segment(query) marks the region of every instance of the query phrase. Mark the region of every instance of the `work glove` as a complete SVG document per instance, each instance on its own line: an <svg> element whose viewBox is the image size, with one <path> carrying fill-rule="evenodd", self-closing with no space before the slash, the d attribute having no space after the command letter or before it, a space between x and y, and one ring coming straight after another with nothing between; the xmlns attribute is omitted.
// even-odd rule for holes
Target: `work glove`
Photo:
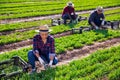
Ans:
<svg viewBox="0 0 120 80"><path fill-rule="evenodd" d="M50 60L49 65L51 68L52 66L53 60Z"/></svg>
<svg viewBox="0 0 120 80"><path fill-rule="evenodd" d="M38 58L38 59L43 66L45 63L41 57Z"/></svg>
<svg viewBox="0 0 120 80"><path fill-rule="evenodd" d="M95 26L95 29L98 30L100 28L97 26Z"/></svg>
<svg viewBox="0 0 120 80"><path fill-rule="evenodd" d="M103 26L105 23L104 19L101 24Z"/></svg>
<svg viewBox="0 0 120 80"><path fill-rule="evenodd" d="M74 15L74 13L71 13L71 15Z"/></svg>

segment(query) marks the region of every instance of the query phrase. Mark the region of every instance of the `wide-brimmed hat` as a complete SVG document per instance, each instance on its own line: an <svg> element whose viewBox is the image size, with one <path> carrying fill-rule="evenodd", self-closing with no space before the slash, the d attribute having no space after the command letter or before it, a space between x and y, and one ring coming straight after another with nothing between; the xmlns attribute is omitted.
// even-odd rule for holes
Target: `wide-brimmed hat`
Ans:
<svg viewBox="0 0 120 80"><path fill-rule="evenodd" d="M42 25L44 26L40 26L39 29L40 30L35 30L35 32L51 32L53 30L50 30L48 25Z"/></svg>
<svg viewBox="0 0 120 80"><path fill-rule="evenodd" d="M74 5L71 1L67 3L67 6L73 7Z"/></svg>
<svg viewBox="0 0 120 80"><path fill-rule="evenodd" d="M103 13L104 11L102 6L99 6L95 9L98 11Z"/></svg>

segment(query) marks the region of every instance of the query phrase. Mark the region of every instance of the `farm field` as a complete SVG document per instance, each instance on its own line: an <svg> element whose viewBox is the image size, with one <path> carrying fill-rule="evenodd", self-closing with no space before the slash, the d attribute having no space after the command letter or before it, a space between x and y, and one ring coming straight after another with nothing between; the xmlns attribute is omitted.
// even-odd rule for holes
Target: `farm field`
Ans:
<svg viewBox="0 0 120 80"><path fill-rule="evenodd" d="M73 28L86 27L86 26L90 27L87 20L84 20L77 23L70 23L66 25L61 24L63 25L52 26L51 23L51 19L46 17L51 16L53 16L57 14L61 14L63 9L68 1L66 0L0 0L0 53L0 62L11 58L16 55L21 57L22 58L27 62L28 62L27 55L28 51L32 49L32 40L34 35L39 33L34 31L39 29L39 26L43 25L48 24L51 30L53 30L49 33L55 37L55 45L56 53L60 62L70 60L70 63L66 63L66 65L60 65L54 68L49 69L40 73L28 74L30 75L26 74L26 73L16 77L10 78L10 80L64 80L120 80L120 28L119 29L111 29L97 30L85 31L81 34L75 33L77 34L63 34L68 32ZM88 18L90 13L89 10L94 10L98 6L103 6L106 10L104 12L107 21L114 21L119 20L120 22L120 0L90 0L92 1L86 0L81 1L77 0L70 0L74 3L75 7L75 10L79 13L81 12L80 16L86 17ZM47 19L35 20L27 21L28 19L36 17L35 18L41 17L45 17ZM26 21L9 23L9 21L16 20L23 20L21 19L26 19ZM78 60L71 61L73 57L78 57ZM89 56L84 58L84 57L79 59L79 57L86 56L86 54L89 54ZM0 74L4 72L4 71L0 71ZM2 21L5 23L1 23ZM85 47L89 46L89 48ZM72 52L73 50L74 54ZM103 48L108 48L106 49ZM103 49L101 50L98 49ZM6 79L1 79L4 80ZM1 70L1 66L0 69Z"/></svg>
<svg viewBox="0 0 120 80"><path fill-rule="evenodd" d="M37 28L33 29L35 28L32 29L34 30L22 31L22 34L21 32L17 32L17 31L13 33L6 35L8 36L4 35L1 35L0 37L1 41L0 39L0 44L3 45L13 43L18 42L29 39L34 38L32 37L36 34L35 29L39 29ZM69 30L73 28L79 28L81 26L88 26L88 22L86 21L82 21L77 24L70 24L66 26L67 25L63 25L51 27L52 32L51 33L51 34L55 34L64 32ZM2 31L13 30L16 28L24 27L21 29L23 29L29 26L29 23L32 27L32 24L37 27L39 25L37 24L42 25L38 23L38 21L34 22L32 22L24 23L26 22L22 23L8 24L1 24L1 29ZM106 16L106 20L119 20L120 19L120 15L117 14L119 13L115 14L112 14L112 16L110 15ZM46 20L44 21L40 21L44 23L41 24L45 24L45 22L49 24L50 24L50 21ZM120 11L118 10L113 10L113 12ZM105 14L107 14L110 12L108 11L109 12ZM13 38L14 37L16 38Z"/></svg>
<svg viewBox="0 0 120 80"><path fill-rule="evenodd" d="M24 22L18 23L4 24L0 24L1 28L0 26L0 32L7 31L17 30L22 29L34 27L38 27L40 25L47 24L51 25L51 20L49 19L45 20L40 20L36 21ZM105 15L111 16L112 18L110 19L109 18L108 16L107 19L107 20L115 20L113 19L112 19L113 18L115 18L110 15L115 14L117 14L115 15L120 14L120 8L118 8L116 9L105 11ZM81 16L87 16L88 18L89 14L81 14ZM119 16L115 16L118 17L119 20Z"/></svg>
<svg viewBox="0 0 120 80"><path fill-rule="evenodd" d="M56 68L52 68L45 71L43 71L40 73L36 73L29 75L31 74L24 74L21 76L16 78L16 79L23 80L27 80L31 79L36 80L43 79L41 80L46 80L50 79L55 80L64 80L62 79L67 80L100 80L104 79L111 80L119 80L120 78L120 66L119 68L120 64L120 45L118 45L118 46L102 50L99 50L93 53L89 56L83 59L73 61L67 65L57 66Z"/></svg>

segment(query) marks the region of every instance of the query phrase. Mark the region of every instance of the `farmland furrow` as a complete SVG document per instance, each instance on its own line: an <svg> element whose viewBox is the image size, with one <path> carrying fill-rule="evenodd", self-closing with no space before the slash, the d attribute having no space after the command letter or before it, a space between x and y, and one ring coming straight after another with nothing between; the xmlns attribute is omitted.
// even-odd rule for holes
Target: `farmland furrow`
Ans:
<svg viewBox="0 0 120 80"><path fill-rule="evenodd" d="M103 50L101 49L109 48L115 46L119 46L120 44L120 38L116 38L108 40L101 42L96 42L92 45L87 45L79 49L75 49L71 51L67 51L67 53L58 55L58 57L59 61L60 61L58 65L62 65L67 64L74 60L80 59L88 56L92 53L98 50Z"/></svg>
<svg viewBox="0 0 120 80"><path fill-rule="evenodd" d="M61 14L53 14L55 15L50 15L46 16L34 17L24 18L12 19L8 19L2 20L1 19L0 24L5 24L8 23L6 24L10 23L23 22L33 21L40 20L48 19L55 18L60 18L61 16ZM80 11L76 13L78 14L82 14L89 13L94 10L87 10L85 11ZM104 9L104 10L108 10L120 8L119 6L117 7L112 7Z"/></svg>

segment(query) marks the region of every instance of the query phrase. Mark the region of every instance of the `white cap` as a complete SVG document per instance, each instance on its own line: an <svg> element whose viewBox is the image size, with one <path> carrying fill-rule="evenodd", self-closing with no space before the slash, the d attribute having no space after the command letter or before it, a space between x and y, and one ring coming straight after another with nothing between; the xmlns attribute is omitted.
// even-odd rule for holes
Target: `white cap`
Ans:
<svg viewBox="0 0 120 80"><path fill-rule="evenodd" d="M99 6L95 9L98 11L99 11L103 13L104 11L102 6Z"/></svg>
<svg viewBox="0 0 120 80"><path fill-rule="evenodd" d="M73 7L74 5L71 1L67 3L67 6Z"/></svg>

